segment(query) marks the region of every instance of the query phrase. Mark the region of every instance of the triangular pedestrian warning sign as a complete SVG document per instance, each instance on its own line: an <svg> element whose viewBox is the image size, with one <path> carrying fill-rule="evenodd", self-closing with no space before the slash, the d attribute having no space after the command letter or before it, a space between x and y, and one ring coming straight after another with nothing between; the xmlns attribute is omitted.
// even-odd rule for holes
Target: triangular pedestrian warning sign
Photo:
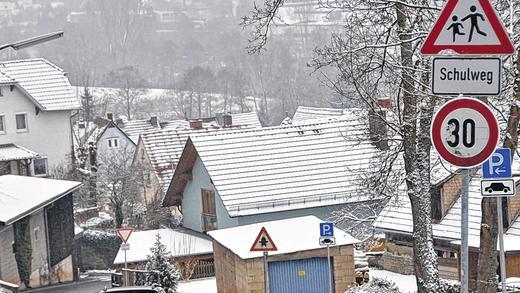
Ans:
<svg viewBox="0 0 520 293"><path fill-rule="evenodd" d="M263 252L270 251L277 251L277 248L275 244L272 240L271 238L264 227L262 227L251 248L250 251L265 251Z"/></svg>
<svg viewBox="0 0 520 293"><path fill-rule="evenodd" d="M130 236L134 229L132 228L118 228L116 231L119 238L124 242L122 243L127 243L128 240Z"/></svg>
<svg viewBox="0 0 520 293"><path fill-rule="evenodd" d="M493 55L508 55L514 53L514 48L510 39L489 0L448 0L440 15L426 39L421 49L421 54L426 55L435 55L444 50L451 50L458 54Z"/></svg>

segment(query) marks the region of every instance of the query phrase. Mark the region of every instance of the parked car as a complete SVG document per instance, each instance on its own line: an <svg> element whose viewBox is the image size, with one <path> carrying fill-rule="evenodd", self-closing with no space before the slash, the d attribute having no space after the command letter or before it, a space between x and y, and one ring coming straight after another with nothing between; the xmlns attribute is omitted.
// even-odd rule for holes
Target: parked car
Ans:
<svg viewBox="0 0 520 293"><path fill-rule="evenodd" d="M134 287L129 287L109 288L111 289L106 288L103 290L98 293L110 293L114 292L121 293L165 293L165 292L161 287L139 286L132 286Z"/></svg>

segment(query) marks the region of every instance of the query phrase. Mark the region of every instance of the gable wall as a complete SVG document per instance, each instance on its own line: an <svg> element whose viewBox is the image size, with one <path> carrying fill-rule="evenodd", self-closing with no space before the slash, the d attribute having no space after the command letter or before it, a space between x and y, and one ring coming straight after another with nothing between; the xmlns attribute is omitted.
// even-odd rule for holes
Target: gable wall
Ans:
<svg viewBox="0 0 520 293"><path fill-rule="evenodd" d="M71 142L70 110L45 112L41 111L36 116L35 104L22 92L15 86L12 92L9 86L2 86L2 92L3 96L0 96L0 115L5 115L5 120L6 134L0 134L0 144L9 143L14 143L38 153L48 158L48 172L55 166L61 163L70 165ZM16 132L15 113L26 113L28 132Z"/></svg>
<svg viewBox="0 0 520 293"><path fill-rule="evenodd" d="M138 169L141 177L140 182L141 183L138 188L140 197L143 203L147 203L151 202L154 196L162 194L159 181L149 158L146 152L144 145L140 139L138 143L135 148L132 166ZM150 179L148 182L148 178Z"/></svg>
<svg viewBox="0 0 520 293"><path fill-rule="evenodd" d="M116 127L112 127L110 128L106 128L102 135L97 142L97 150L98 160L102 161L105 158L113 158L117 156L127 161L129 166L131 164L136 147L130 139ZM119 138L119 148L109 148L107 140L110 138Z"/></svg>
<svg viewBox="0 0 520 293"><path fill-rule="evenodd" d="M201 189L211 189L215 191L215 200L218 228L225 228L239 226L238 220L229 216L217 191L212 183L211 183L209 175L200 158L197 159L192 169L192 180L188 182L184 188L182 202L183 225L188 228L202 233L203 227L201 215L202 211L202 206Z"/></svg>

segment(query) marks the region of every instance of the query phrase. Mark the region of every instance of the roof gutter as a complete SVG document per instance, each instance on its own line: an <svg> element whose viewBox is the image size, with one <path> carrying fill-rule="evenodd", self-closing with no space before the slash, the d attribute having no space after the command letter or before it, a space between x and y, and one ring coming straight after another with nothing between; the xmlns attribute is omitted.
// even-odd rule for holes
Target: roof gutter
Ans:
<svg viewBox="0 0 520 293"><path fill-rule="evenodd" d="M34 212L43 208L57 200L78 189L84 184L80 183L79 184L56 196L52 198L47 200L40 204L26 211L19 215L4 222L0 221L0 224L7 225L5 226L10 225L19 220L29 215L34 213Z"/></svg>

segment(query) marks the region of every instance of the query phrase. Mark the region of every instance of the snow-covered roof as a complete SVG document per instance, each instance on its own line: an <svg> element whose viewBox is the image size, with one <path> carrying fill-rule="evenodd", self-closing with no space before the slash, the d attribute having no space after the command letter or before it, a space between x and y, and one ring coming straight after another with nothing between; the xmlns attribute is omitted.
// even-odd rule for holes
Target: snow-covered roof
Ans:
<svg viewBox="0 0 520 293"><path fill-rule="evenodd" d="M232 125L248 126L256 128L261 128L262 126L258 117L257 113L254 111L252 112L231 114L232 118Z"/></svg>
<svg viewBox="0 0 520 293"><path fill-rule="evenodd" d="M248 129L225 132L216 132L193 136L187 145L186 160L190 157L189 151L192 147L199 156L228 212L232 217L313 207L324 206L367 200L367 193L360 193L360 187L367 175L379 162L379 150L370 142L367 117L347 116L319 119L296 125L277 126L258 129ZM179 190L170 190L164 203L172 203L172 199ZM176 171L180 178L185 170ZM176 185L174 177L171 186Z"/></svg>
<svg viewBox="0 0 520 293"><path fill-rule="evenodd" d="M325 118L330 117L335 117L345 115L350 110L348 109L322 108L312 107L299 106L293 116L292 121L294 122L299 121L303 121L313 119Z"/></svg>
<svg viewBox="0 0 520 293"><path fill-rule="evenodd" d="M152 124L151 119L144 119L140 120L131 120L123 121L123 123L117 126L135 143L137 143L140 134L148 132L155 131L160 129L160 123Z"/></svg>
<svg viewBox="0 0 520 293"><path fill-rule="evenodd" d="M24 176L10 175L4 175L0 177L0 223L8 225L33 212L48 205L78 188L82 184L79 182L40 178Z"/></svg>
<svg viewBox="0 0 520 293"><path fill-rule="evenodd" d="M141 141L151 162L154 171L160 183L162 189L165 193L169 186L173 176L175 167L180 158L187 140L192 135L207 133L211 133L217 131L231 131L233 128L204 127L200 129L181 128L175 129L154 131L141 134Z"/></svg>
<svg viewBox="0 0 520 293"><path fill-rule="evenodd" d="M38 58L34 59L19 60L0 62L0 82L6 82L10 79L20 86L40 109L45 111L78 109L80 106L79 100L74 93L73 89L64 71L60 68L45 59Z"/></svg>
<svg viewBox="0 0 520 293"><path fill-rule="evenodd" d="M127 251L127 262L131 263L136 262L147 261L147 256L151 254L150 249L154 245L157 233L161 236L161 243L166 246L167 251L171 253L172 257L178 257L192 255L197 255L212 254L213 252L212 242L204 235L189 231L183 231L168 229L156 229L158 230L138 231L134 231L130 236L127 243L130 245L130 250ZM120 264L124 264L124 252L120 249L114 261L114 265Z"/></svg>
<svg viewBox="0 0 520 293"><path fill-rule="evenodd" d="M273 221L240 226L229 228L210 231L208 233L213 239L243 259L262 257L263 252L251 252L250 249L262 227L266 227L265 228L278 250L269 253L269 255L276 255L325 248L319 244L319 224L324 221L314 216L306 216ZM334 234L337 246L354 244L360 242L347 233L335 227Z"/></svg>
<svg viewBox="0 0 520 293"><path fill-rule="evenodd" d="M26 159L31 159L35 158L39 156L39 154L35 152L15 144L10 143L8 144L1 144L0 147L0 162L3 161L21 160Z"/></svg>
<svg viewBox="0 0 520 293"><path fill-rule="evenodd" d="M398 198L391 200L383 210L373 225L377 229L394 231L408 233L412 233L413 229L411 206L409 199L406 195L405 188L400 192ZM450 240L460 240L461 214L461 197L459 197L440 222L433 224L433 233L435 238ZM482 199L480 182L482 177L481 170L471 178L469 188L469 237L479 238L481 221L481 205ZM516 236L520 236L520 220L518 217L506 232L507 235ZM519 174L520 169L520 159L516 155L513 165L513 173ZM514 176L515 182L520 182L520 176Z"/></svg>

